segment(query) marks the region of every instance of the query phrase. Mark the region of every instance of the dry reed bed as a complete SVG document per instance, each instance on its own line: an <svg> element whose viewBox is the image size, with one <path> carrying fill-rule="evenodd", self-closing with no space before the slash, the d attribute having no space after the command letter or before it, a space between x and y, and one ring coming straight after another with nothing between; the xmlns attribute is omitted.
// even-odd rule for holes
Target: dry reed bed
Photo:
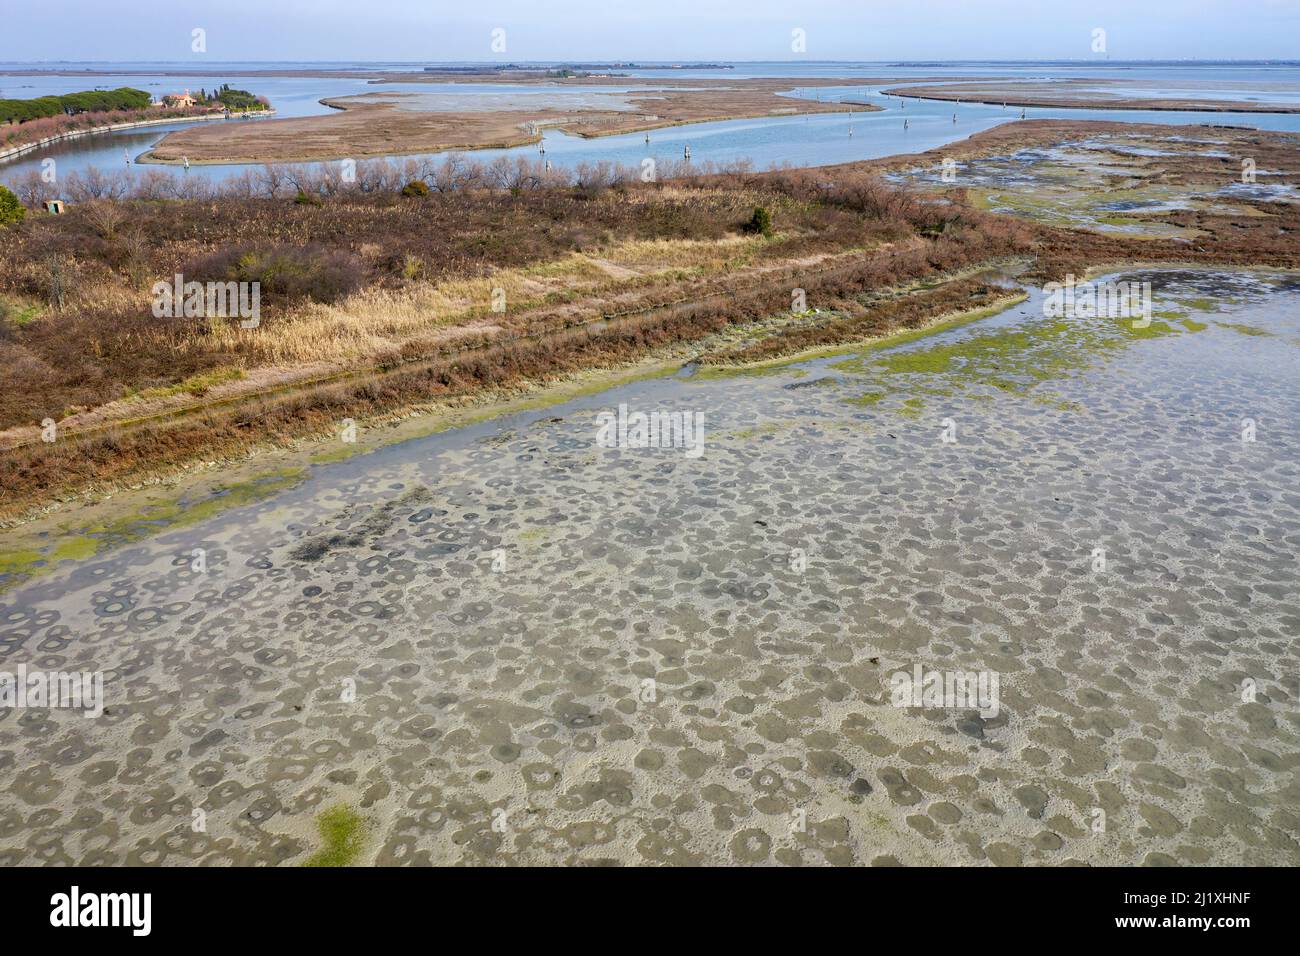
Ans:
<svg viewBox="0 0 1300 956"><path fill-rule="evenodd" d="M0 328L0 356L13 386L0 394L0 428L62 418L147 390L179 383L216 369L374 361L434 344L459 327L505 323L521 309L546 303L581 314L577 301L592 293L619 289L626 294L707 273L886 241L898 231L832 208L814 208L762 186L704 184L610 189L591 195L571 187L512 195L489 191L457 192L414 200L389 194L332 198L317 206L262 200L112 202L104 199L73 208L66 217L40 217L8 232L0 270L0 297L7 297L14 312L43 308L40 319ZM187 278L222 278L212 262L264 247L321 250L354 286L330 301L278 298L263 293L263 326L250 335L223 322L154 319L149 310L149 286L180 271ZM759 203L769 205L783 227L781 241L768 243L741 236L739 229ZM510 313L504 317L490 311L491 290L505 289ZM49 305L57 285L63 305Z"/></svg>

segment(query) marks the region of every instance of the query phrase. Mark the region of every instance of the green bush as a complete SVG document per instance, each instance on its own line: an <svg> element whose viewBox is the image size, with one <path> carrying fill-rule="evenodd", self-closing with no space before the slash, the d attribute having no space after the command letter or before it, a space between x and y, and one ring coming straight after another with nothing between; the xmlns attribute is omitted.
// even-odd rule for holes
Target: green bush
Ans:
<svg viewBox="0 0 1300 956"><path fill-rule="evenodd" d="M294 203L300 205L321 206L321 200L316 196L308 194L300 189L295 196Z"/></svg>
<svg viewBox="0 0 1300 956"><path fill-rule="evenodd" d="M215 95L214 99L233 111L261 110L266 108L266 104L258 97L248 91L230 88L226 83Z"/></svg>
<svg viewBox="0 0 1300 956"><path fill-rule="evenodd" d="M759 234L765 237L770 237L773 232L771 217L769 212L765 207L759 206L754 209L752 217L744 227L745 232L753 234Z"/></svg>
<svg viewBox="0 0 1300 956"><path fill-rule="evenodd" d="M413 180L405 185L402 189L401 194L408 197L424 197L430 195L430 190L428 184L422 180Z"/></svg>
<svg viewBox="0 0 1300 956"><path fill-rule="evenodd" d="M23 221L26 211L14 193L0 184L0 225L7 225Z"/></svg>

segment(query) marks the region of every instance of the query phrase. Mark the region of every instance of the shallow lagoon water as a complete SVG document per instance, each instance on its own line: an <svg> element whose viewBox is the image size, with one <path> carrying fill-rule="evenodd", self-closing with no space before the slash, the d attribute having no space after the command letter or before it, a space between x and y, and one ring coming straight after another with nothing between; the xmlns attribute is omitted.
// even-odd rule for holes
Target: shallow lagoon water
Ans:
<svg viewBox="0 0 1300 956"><path fill-rule="evenodd" d="M1164 271L1125 276L1153 282L1157 320L1139 334L1118 320L1046 320L1040 294L998 316L896 346L832 356L750 376L670 376L318 467L302 486L262 503L55 573L0 596L0 666L108 670L108 713L93 721L66 711L0 711L0 862L299 862L314 850L314 815L342 802L368 820L362 860L385 863L1221 863L1294 865L1300 861L1297 784L1300 488L1300 285L1292 277ZM622 403L633 409L704 413L706 450L599 448L595 415ZM915 667L998 674L1001 706L988 717L964 707L893 707L889 679ZM206 548L207 572L192 572L193 548ZM206 810L206 832L192 830L193 808Z"/></svg>
<svg viewBox="0 0 1300 956"><path fill-rule="evenodd" d="M651 131L648 146L642 133L586 139L551 130L544 134L546 157L559 167L606 161L638 168L647 156L658 161L679 160L690 144L693 162L729 163L746 159L759 169L787 163L798 166L829 165L933 149L1020 117L1020 110L980 104L958 104L882 96L879 87L826 87L797 92L810 98L860 101L883 107L884 112L756 119L694 124ZM1300 89L1300 68L1294 65L1204 66L1073 64L960 64L916 65L785 62L766 64L738 64L735 70L689 71L628 71L642 81L704 77L727 79L780 76L851 77L1020 76L1026 78L1127 77L1134 80L1200 83L1233 91L1231 95L1270 94L1280 87ZM146 89L209 88L224 82L268 95L281 117L330 113L318 99L364 93L395 92L454 98L542 96L560 91L577 96L620 92L621 87L557 86L553 88L508 84L421 84L371 83L365 80L248 76L233 64L223 77L75 76L0 77L10 94L25 96L97 86L136 85ZM124 147L134 161L176 126L146 132L108 133L65 143L57 154L33 153L0 165L0 182L37 168L45 155L57 155L59 172L64 174L94 166L102 170L162 169L169 175L222 179L247 167L236 165L192 166L188 171L172 166L125 164ZM1214 123L1284 131L1300 131L1300 114L1254 114L1028 108L1027 118L1088 119L1173 125ZM475 150L473 156L487 162L501 155L537 158L536 146L502 150Z"/></svg>

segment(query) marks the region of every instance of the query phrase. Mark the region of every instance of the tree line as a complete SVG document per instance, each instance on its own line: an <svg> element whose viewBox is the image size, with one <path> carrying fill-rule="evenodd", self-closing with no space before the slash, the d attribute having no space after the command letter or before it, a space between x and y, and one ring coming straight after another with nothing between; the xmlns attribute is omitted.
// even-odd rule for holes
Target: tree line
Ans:
<svg viewBox="0 0 1300 956"><path fill-rule="evenodd" d="M127 87L104 91L86 91L60 95L45 96L32 99L0 99L0 123L12 124L21 123L36 119L61 115L76 115L80 113L146 109L150 106L152 96L147 92Z"/></svg>

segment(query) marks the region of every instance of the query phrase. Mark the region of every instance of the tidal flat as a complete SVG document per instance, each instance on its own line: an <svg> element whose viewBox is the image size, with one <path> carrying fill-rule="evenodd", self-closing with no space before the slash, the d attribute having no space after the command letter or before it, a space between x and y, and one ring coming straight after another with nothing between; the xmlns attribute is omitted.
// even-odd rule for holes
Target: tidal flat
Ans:
<svg viewBox="0 0 1300 956"><path fill-rule="evenodd" d="M1157 319L1140 331L1117 319L1046 319L1040 290L1000 314L898 344L726 377L671 375L321 465L272 496L61 567L0 596L0 666L105 672L106 712L97 720L63 709L0 710L0 862L6 864L1061 864L1300 864L1298 645L1300 282L1290 273L1162 269L1111 277L1152 283ZM600 447L597 417L622 405L643 412L704 413L704 452ZM895 706L891 678L915 669L997 675L998 707Z"/></svg>
<svg viewBox="0 0 1300 956"><path fill-rule="evenodd" d="M1212 223L1231 222L1238 232L1250 231L1273 215L1286 215L1300 203L1300 188L1288 157L1294 155L1298 142L1291 136L1263 145L1256 130L1209 126L1183 127L1178 130L1133 124L1075 124L1071 127L1042 122L1020 124L1020 129L1006 127L974 137L940 157L932 152L930 162L916 165L901 157L885 161L888 180L938 191L960 188L970 190L977 207L1068 229L1084 229L1110 235L1184 242L1218 238Z"/></svg>

